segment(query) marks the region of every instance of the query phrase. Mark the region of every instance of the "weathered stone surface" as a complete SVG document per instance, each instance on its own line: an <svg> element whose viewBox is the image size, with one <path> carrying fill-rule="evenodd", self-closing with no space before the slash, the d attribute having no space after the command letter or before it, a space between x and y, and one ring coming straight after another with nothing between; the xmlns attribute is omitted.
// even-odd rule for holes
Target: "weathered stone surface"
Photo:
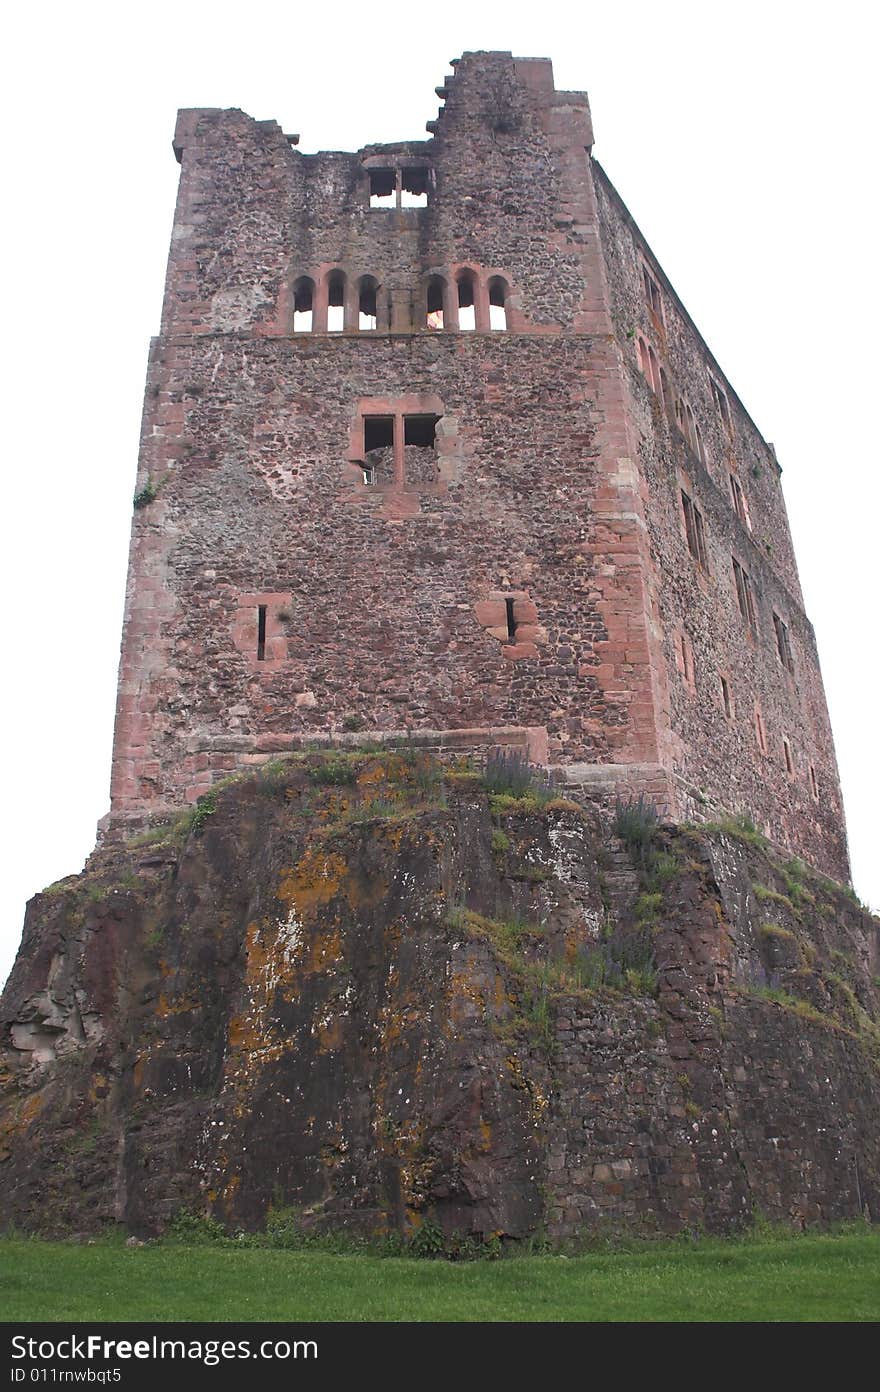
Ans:
<svg viewBox="0 0 880 1392"><path fill-rule="evenodd" d="M182 167L160 335L151 350L133 528L114 752L111 833L195 797L272 741L326 737L346 729L482 731L501 726L540 729L548 763L614 769L616 789L636 787L679 820L746 810L769 835L843 881L848 873L842 806L814 639L803 609L775 456L736 397L600 167L591 159L592 125L585 93L555 91L550 62L481 51L456 62L431 139L303 155L273 121L255 121L239 110L182 110L174 142ZM426 207L370 208L371 170L424 171ZM739 611L733 559L753 585L754 632ZM688 540L682 492L702 519L704 556L697 562ZM428 325L429 285L442 283L443 329ZM294 317L304 277L313 289L309 332ZM459 277L473 287L474 331L459 313ZM504 328L492 327L490 292L503 288ZM790 636L790 664L777 647L777 619ZM362 329L360 291L367 285L373 307Z"/></svg>
<svg viewBox="0 0 880 1392"><path fill-rule="evenodd" d="M182 1208L213 1212L232 1228L261 1226L270 1205L295 1205L308 1221L407 1231L428 1216L450 1231L521 1238L541 1227L562 1238L604 1223L669 1231L700 1224L717 1231L743 1224L755 1208L796 1224L880 1212L876 924L834 886L731 835L663 832L662 843L678 868L652 900L637 899L636 872L595 816L564 803L489 806L478 781L414 753L299 755L234 783L164 841L104 849L85 873L54 886L30 904L22 949L0 1006L0 1147L4 1222L35 1231L91 1230L118 1220L142 1236L160 1229ZM657 969L656 997L639 980L617 990L578 986L578 973L608 933L644 932L649 913ZM617 878L610 898L604 866Z"/></svg>

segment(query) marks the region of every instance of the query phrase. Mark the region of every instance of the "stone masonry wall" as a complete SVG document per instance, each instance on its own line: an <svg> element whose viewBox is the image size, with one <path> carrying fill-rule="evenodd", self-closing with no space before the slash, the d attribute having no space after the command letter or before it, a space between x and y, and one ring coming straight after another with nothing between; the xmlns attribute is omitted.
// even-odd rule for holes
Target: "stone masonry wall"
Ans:
<svg viewBox="0 0 880 1392"><path fill-rule="evenodd" d="M622 350L633 417L639 432L639 461L651 547L651 589L655 622L664 635L664 655L669 678L670 763L682 789L682 813L698 820L718 808L748 812L773 839L791 847L844 880L848 866L839 783L813 631L805 615L774 451L761 437L697 333L604 173L595 167L615 331ZM703 517L707 564L704 569L689 552L681 496L684 489ZM733 567L734 557L751 578L756 620L754 633L740 611ZM663 394L658 396L639 368L638 336L653 347L663 374ZM690 404L702 443L695 448L676 421L676 401ZM662 318L648 307L643 277L645 264L662 292ZM788 628L793 670L779 659L774 612ZM731 415L728 429L712 396L710 373L724 391ZM744 494L748 523L736 515L730 475ZM756 707L763 725L766 749L759 747ZM725 710L721 676L728 685L730 713ZM788 741L792 768L787 767L783 738ZM687 666L682 655L682 638L688 651Z"/></svg>
<svg viewBox="0 0 880 1392"><path fill-rule="evenodd" d="M530 729L549 761L572 770L575 787L607 786L602 769L629 769L620 787L648 792L670 815L698 817L715 810L750 811L773 837L845 879L847 868L842 809L813 637L802 607L775 461L715 366L590 152L593 134L585 94L555 91L549 62L497 53L466 53L439 91L444 103L429 140L303 156L273 121L255 121L240 111L181 111L174 142L182 166L162 325L150 356L123 642L112 790L114 823L150 815L204 792L219 775L279 748L345 731ZM370 170L427 170L427 207L370 208ZM690 559L681 509L682 486L699 509L706 528L707 572ZM638 368L636 334L653 343L669 398L662 408ZM733 556L750 574L758 617L754 637L742 623L733 582ZM475 283L476 332L458 331L457 275ZM703 445L692 450L673 421L675 393L694 411ZM443 281L444 329L426 326L429 278ZM375 290L377 329L358 329L361 277ZM777 659L771 610L788 626L794 671ZM311 332L293 322L303 276L313 285ZM663 310L646 307L640 256L662 285ZM489 288L502 283L507 327L490 329ZM751 531L734 514L729 474L735 473L750 509ZM729 401L729 430L712 404L707 365ZM326 332L337 278L345 331ZM370 417L394 418L394 438L363 423Z"/></svg>

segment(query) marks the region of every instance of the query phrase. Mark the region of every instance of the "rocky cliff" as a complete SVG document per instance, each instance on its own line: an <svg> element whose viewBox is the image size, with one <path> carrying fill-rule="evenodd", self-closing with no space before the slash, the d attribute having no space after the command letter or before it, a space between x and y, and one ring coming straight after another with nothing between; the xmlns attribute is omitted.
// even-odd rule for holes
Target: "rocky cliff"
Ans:
<svg viewBox="0 0 880 1392"><path fill-rule="evenodd" d="M112 1222L155 1233L180 1211L210 1212L230 1228L261 1228L271 1208L295 1207L304 1224L355 1225L359 1230L411 1232L427 1220L451 1234L570 1237L607 1223L641 1230L732 1229L758 1211L800 1224L880 1212L880 1046L877 924L839 887L773 852L745 822L700 830L655 826L641 808L616 822L538 788L491 791L480 773L403 751L305 754L269 765L218 790L177 821L95 854L85 872L54 885L29 904L21 949L0 1007L0 1160L4 1224L38 1232L89 1231Z"/></svg>

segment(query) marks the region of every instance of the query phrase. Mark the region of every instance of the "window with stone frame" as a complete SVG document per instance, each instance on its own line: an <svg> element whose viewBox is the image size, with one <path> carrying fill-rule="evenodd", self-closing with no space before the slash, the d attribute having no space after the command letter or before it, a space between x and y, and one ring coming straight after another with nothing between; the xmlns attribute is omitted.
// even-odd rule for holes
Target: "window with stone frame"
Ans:
<svg viewBox="0 0 880 1392"><path fill-rule="evenodd" d="M772 616L776 641L778 658L784 668L790 673L794 674L794 666L788 627L781 617L774 611Z"/></svg>
<svg viewBox="0 0 880 1392"><path fill-rule="evenodd" d="M681 501L687 542L690 553L701 569L708 573L708 561L705 537L705 528L702 514L686 490L681 489Z"/></svg>
<svg viewBox="0 0 880 1392"><path fill-rule="evenodd" d="M734 557L732 562L738 603L741 614L753 635L757 635L757 621L753 587L751 578L748 573Z"/></svg>

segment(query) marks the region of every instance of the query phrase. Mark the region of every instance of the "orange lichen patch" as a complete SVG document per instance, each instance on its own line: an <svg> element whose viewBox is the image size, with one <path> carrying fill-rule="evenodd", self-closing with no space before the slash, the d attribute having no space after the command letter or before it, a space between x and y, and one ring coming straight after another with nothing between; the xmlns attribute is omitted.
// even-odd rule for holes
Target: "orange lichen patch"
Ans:
<svg viewBox="0 0 880 1392"><path fill-rule="evenodd" d="M295 867L282 872L283 877L275 895L285 904L295 905L303 916L311 913L320 906L328 903L340 892L341 886L349 874L349 869L342 857L327 851L321 846L310 846Z"/></svg>
<svg viewBox="0 0 880 1392"><path fill-rule="evenodd" d="M337 926L324 933L314 933L310 939L300 961L300 969L305 974L321 973L344 957L341 931Z"/></svg>
<svg viewBox="0 0 880 1392"><path fill-rule="evenodd" d="M176 998L171 998L162 991L155 1007L155 1013L158 1018L165 1018L193 1011L199 1009L199 1002L192 996L184 994Z"/></svg>
<svg viewBox="0 0 880 1392"><path fill-rule="evenodd" d="M481 985L476 982L471 974L472 962L453 971L449 1000L449 1024L455 1028L473 1020L475 1014L482 1016L486 1014L487 1000L486 994ZM493 1001L496 994L493 989Z"/></svg>
<svg viewBox="0 0 880 1392"><path fill-rule="evenodd" d="M3 1128L3 1134L9 1136L26 1129L33 1120L39 1115L47 1098L43 1090L31 1094L20 1101L12 1105L8 1120Z"/></svg>

